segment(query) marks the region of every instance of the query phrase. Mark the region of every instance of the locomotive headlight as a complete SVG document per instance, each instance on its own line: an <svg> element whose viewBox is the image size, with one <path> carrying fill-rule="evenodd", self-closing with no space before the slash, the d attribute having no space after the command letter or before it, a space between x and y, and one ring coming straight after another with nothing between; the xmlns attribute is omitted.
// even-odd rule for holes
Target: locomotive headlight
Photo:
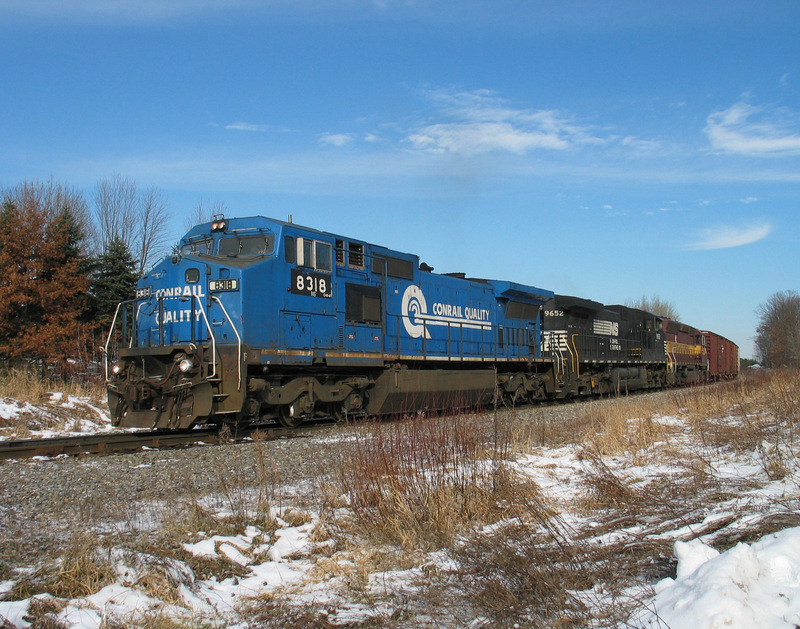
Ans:
<svg viewBox="0 0 800 629"><path fill-rule="evenodd" d="M116 363L111 367L111 372L115 375L117 375L122 372L124 366L120 363Z"/></svg>
<svg viewBox="0 0 800 629"><path fill-rule="evenodd" d="M182 373L186 373L193 369L194 365L191 359L185 358L180 361L178 365L179 369Z"/></svg>

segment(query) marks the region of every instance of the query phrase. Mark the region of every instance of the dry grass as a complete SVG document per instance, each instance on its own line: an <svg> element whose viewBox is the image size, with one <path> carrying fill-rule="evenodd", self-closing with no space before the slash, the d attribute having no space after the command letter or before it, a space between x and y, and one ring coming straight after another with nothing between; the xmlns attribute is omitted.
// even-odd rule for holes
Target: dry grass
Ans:
<svg viewBox="0 0 800 629"><path fill-rule="evenodd" d="M333 491L344 498L362 532L376 541L412 548L434 549L449 545L459 533L472 526L521 513L523 508L518 498L533 489L514 476L505 459L508 453L509 433L496 421L487 436L485 418L477 416L429 418L419 415L404 420L387 423L374 423L369 431L359 432L345 449L333 476Z"/></svg>
<svg viewBox="0 0 800 629"><path fill-rule="evenodd" d="M8 418L0 417L0 430L5 437L17 439L31 438L32 431L49 430L79 430L82 422L100 423L104 421L90 405L101 407L105 403L106 393L104 388L98 384L76 382L60 382L41 379L37 373L20 369L7 369L0 372L0 400L9 403L13 400L19 409ZM76 400L89 399L88 404ZM74 402L66 406L62 405L69 400Z"/></svg>
<svg viewBox="0 0 800 629"><path fill-rule="evenodd" d="M64 396L85 397L98 400L105 398L106 392L102 381L95 380L91 381L74 380L70 381L54 381L47 379L42 379L39 373L28 369L21 369L13 368L0 371L0 398L13 398L21 402L28 402L35 405L48 401L53 391L63 392Z"/></svg>
<svg viewBox="0 0 800 629"><path fill-rule="evenodd" d="M85 597L116 581L116 573L110 558L106 542L93 533L79 531L72 535L62 555L55 565L40 568L31 574L19 580L15 585L13 592L15 598L22 599L39 594L48 593L58 598L69 599Z"/></svg>
<svg viewBox="0 0 800 629"><path fill-rule="evenodd" d="M634 399L621 400L618 404L606 404L590 409L581 420L586 429L581 441L586 447L603 456L632 455L646 451L658 442L664 442L668 437L669 429L657 421L658 416L664 414L665 408L659 403L647 398L638 397Z"/></svg>

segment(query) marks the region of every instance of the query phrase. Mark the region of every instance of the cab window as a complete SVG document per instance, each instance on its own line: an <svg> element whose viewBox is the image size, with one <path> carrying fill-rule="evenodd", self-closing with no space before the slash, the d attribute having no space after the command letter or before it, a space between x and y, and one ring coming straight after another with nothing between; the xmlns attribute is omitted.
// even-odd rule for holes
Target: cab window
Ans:
<svg viewBox="0 0 800 629"><path fill-rule="evenodd" d="M181 255L209 255L211 251L211 247L213 243L212 239L208 238L193 241L183 245L180 250Z"/></svg>
<svg viewBox="0 0 800 629"><path fill-rule="evenodd" d="M239 237L238 236L222 238L219 243L219 256L240 257L264 255L272 253L274 245L274 236L270 234L262 235Z"/></svg>
<svg viewBox="0 0 800 629"><path fill-rule="evenodd" d="M303 238L297 238L297 265L310 268L317 270L330 273L332 271L333 257L333 248L331 244L326 242Z"/></svg>

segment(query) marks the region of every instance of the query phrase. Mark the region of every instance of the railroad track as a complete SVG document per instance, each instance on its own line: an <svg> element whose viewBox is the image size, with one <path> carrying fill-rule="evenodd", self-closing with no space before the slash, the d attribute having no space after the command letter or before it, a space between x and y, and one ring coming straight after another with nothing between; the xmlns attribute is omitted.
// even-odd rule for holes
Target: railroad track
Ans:
<svg viewBox="0 0 800 629"><path fill-rule="evenodd" d="M98 433L90 435L65 437L0 441L0 460L28 458L39 456L56 456L64 454L73 456L90 455L103 455L134 451L144 448L158 449L184 447L195 445L215 445L227 442L236 442L251 438L257 432L266 440L294 437L309 437L309 431L329 424L309 424L299 428L290 429L282 427L258 425L236 430L235 433L222 432L216 427L204 428L182 431L165 430Z"/></svg>

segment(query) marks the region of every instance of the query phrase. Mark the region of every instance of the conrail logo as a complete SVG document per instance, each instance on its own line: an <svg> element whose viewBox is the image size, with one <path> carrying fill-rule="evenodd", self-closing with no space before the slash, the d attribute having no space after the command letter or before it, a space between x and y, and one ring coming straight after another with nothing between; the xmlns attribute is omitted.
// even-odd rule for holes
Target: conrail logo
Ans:
<svg viewBox="0 0 800 629"><path fill-rule="evenodd" d="M401 307L404 327L411 338L420 338L424 336L430 340L431 336L429 326L447 326L457 328L467 328L478 329L490 327L491 309L438 302L434 302L429 315L426 298L421 288L415 285L411 285L404 291Z"/></svg>
<svg viewBox="0 0 800 629"><path fill-rule="evenodd" d="M427 313L427 305L425 297L421 289L415 285L409 285L405 291L403 296L401 309L403 317L403 323L406 330L412 338L420 338L424 334L427 339L431 338L430 333L426 330L424 318Z"/></svg>

